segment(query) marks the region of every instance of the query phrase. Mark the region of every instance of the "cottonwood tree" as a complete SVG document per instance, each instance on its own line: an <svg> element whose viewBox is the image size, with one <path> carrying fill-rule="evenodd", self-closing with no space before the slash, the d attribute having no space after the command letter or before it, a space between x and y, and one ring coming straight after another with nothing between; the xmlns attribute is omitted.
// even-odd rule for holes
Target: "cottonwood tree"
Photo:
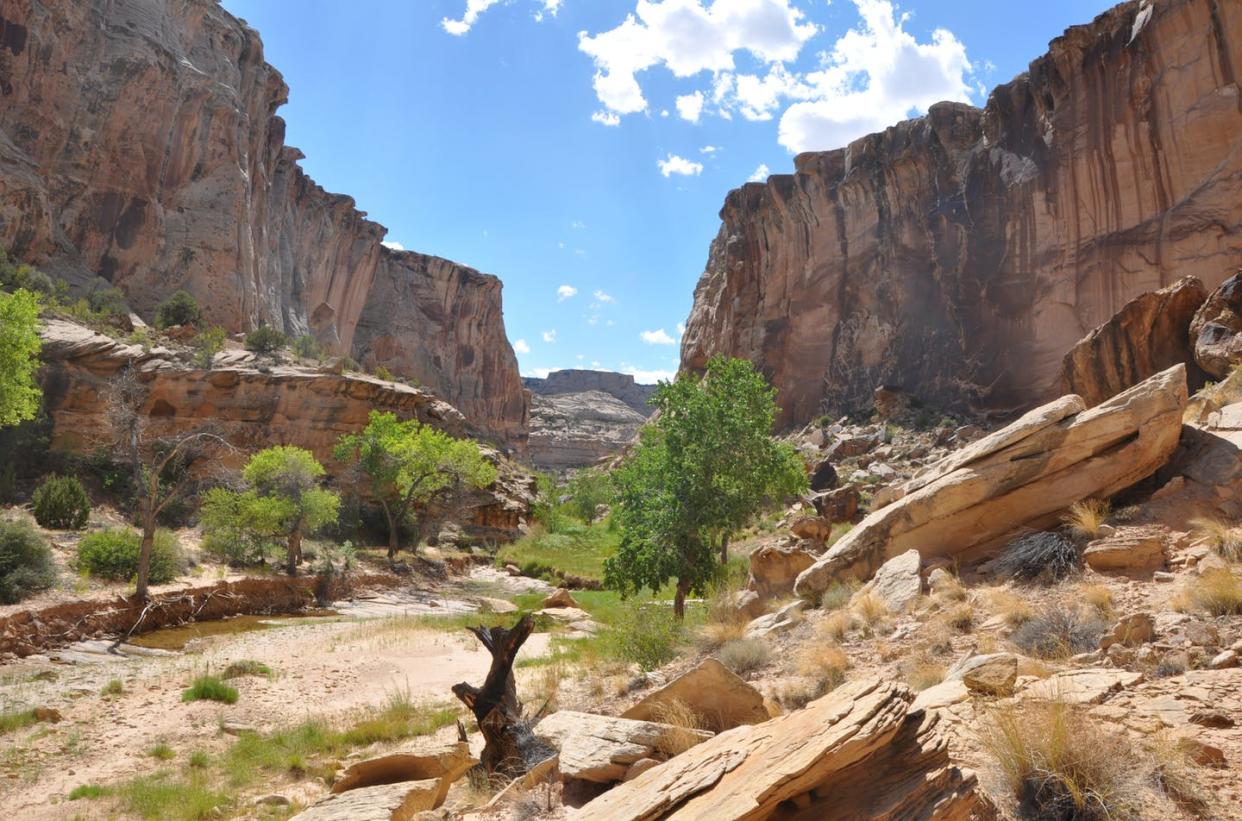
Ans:
<svg viewBox="0 0 1242 821"><path fill-rule="evenodd" d="M0 427L14 425L34 418L38 412L41 393L34 380L41 343L38 331L40 300L38 295L24 289L18 289L12 293L0 292Z"/></svg>
<svg viewBox="0 0 1242 821"><path fill-rule="evenodd" d="M321 487L326 471L308 450L292 446L274 446L254 454L241 472L246 489L239 491L214 489L204 501L203 520L208 527L224 525L254 539L279 538L286 543L286 572L293 576L302 562L302 542L304 537L335 521L339 515L340 495Z"/></svg>
<svg viewBox="0 0 1242 821"><path fill-rule="evenodd" d="M774 441L770 435L775 416L775 392L747 361L717 357L710 360L702 377L682 373L676 381L660 384L651 402L660 410L654 422L644 428L639 443L615 475L622 539L617 553L605 562L605 583L627 595L648 587L655 593L670 580L676 580L674 613L683 619L686 595L703 592L717 573L716 552L727 562L727 537L751 519L766 503L806 488L805 468L791 445Z"/></svg>
<svg viewBox="0 0 1242 821"><path fill-rule="evenodd" d="M400 530L418 507L426 511L445 504L468 488L483 488L493 483L497 476L496 468L485 459L476 442L464 439L459 440L415 420L399 420L394 413L371 411L367 425L361 432L342 437L333 454L338 461L349 463L368 481L371 493L385 514L388 530L388 559L394 559L400 547ZM416 548L429 520L425 514L418 521L413 543Z"/></svg>
<svg viewBox="0 0 1242 821"><path fill-rule="evenodd" d="M149 391L130 364L114 379L106 392L107 416L113 439L110 443L117 457L129 466L136 499L138 521L142 535L136 579L136 598L145 599L148 595L151 555L154 543L158 517L174 502L183 497L195 482L194 469L209 458L233 449L220 435L208 429L159 435L153 431L150 414L145 410Z"/></svg>

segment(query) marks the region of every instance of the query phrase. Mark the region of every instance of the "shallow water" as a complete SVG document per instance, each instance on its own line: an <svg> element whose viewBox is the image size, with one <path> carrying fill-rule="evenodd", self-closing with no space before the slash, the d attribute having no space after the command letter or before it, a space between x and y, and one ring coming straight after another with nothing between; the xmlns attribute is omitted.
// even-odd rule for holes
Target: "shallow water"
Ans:
<svg viewBox="0 0 1242 821"><path fill-rule="evenodd" d="M174 627L164 628L132 637L128 643L139 647L175 651L184 650L187 645L194 641L219 636L225 636L309 622L328 621L340 615L332 610L313 610L294 614L270 615L242 615L218 621L196 622Z"/></svg>

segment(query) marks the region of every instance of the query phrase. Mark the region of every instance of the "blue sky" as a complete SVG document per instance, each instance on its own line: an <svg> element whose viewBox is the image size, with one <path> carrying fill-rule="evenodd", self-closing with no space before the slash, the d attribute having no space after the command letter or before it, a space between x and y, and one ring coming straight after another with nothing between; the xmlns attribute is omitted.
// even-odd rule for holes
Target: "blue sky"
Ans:
<svg viewBox="0 0 1242 821"><path fill-rule="evenodd" d="M1069 25L1087 22L1112 3L1093 0L1043 0L1036 15L990 0L564 0L315 0L224 0L225 7L261 32L268 58L290 85L287 141L307 154L302 166L326 189L348 194L403 247L452 259L502 277L507 331L525 375L540 375L551 368L588 367L633 372L642 382L670 376L677 368L679 325L686 319L726 192L753 177L790 172L796 151L832 149L947 98L983 104L987 91L1017 74Z"/></svg>

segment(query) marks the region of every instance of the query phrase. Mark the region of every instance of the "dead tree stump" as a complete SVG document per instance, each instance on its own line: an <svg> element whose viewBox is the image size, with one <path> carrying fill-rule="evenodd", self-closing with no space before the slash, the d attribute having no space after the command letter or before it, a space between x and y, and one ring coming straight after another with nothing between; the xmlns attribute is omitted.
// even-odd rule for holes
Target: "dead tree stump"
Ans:
<svg viewBox="0 0 1242 821"><path fill-rule="evenodd" d="M452 691L472 712L486 741L480 760L482 765L489 773L499 773L511 778L524 774L532 767L555 752L548 745L535 737L530 727L522 718L513 672L513 666L517 653L532 632L533 620L527 613L511 628L481 626L468 628L492 655L491 668L482 687L477 688L465 682L454 685Z"/></svg>

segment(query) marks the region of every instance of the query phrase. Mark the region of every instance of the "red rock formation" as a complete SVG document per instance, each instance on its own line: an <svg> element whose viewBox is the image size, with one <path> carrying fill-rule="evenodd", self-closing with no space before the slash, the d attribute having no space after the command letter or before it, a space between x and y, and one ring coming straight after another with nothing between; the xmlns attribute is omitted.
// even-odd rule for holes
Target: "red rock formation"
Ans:
<svg viewBox="0 0 1242 821"><path fill-rule="evenodd" d="M746 185L728 194L684 338L681 366L698 370L715 352L755 360L779 389L783 427L804 422L822 412L869 409L876 385L892 385L938 405L1010 410L1050 397L1068 348L1136 296L1192 274L1213 288L1236 269L1242 254L1242 39L1242 5L1214 0L1168 0L1155 4L1123 3L1087 25L1071 28L1023 75L993 91L984 110L952 103L835 151L804 154L795 159L796 173Z"/></svg>
<svg viewBox="0 0 1242 821"><path fill-rule="evenodd" d="M289 92L279 73L264 61L260 36L211 0L0 0L0 243L19 257L77 282L97 273L124 290L134 307L147 314L172 290L185 287L201 301L209 320L236 331L266 323L296 334L312 332L333 350L364 358L431 385L485 431L521 446L527 402L501 317L499 280L444 260L382 248L386 228L368 220L349 197L327 193L298 168L299 151L284 144L285 123L274 114Z"/></svg>

